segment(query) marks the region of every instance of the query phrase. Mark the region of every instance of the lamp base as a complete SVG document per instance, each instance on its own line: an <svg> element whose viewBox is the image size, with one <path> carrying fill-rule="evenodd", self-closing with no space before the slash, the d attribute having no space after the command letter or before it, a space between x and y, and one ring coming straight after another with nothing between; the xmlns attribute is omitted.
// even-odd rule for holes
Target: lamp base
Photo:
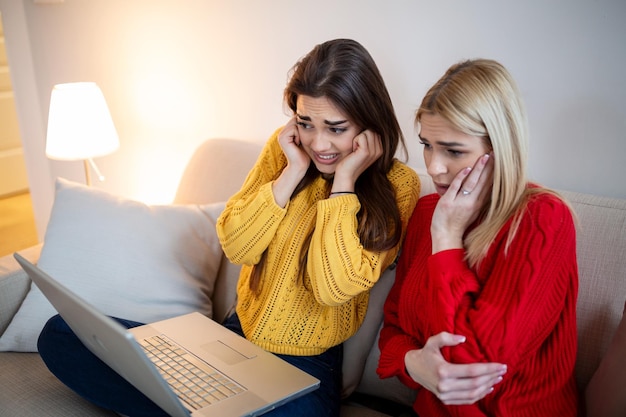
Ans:
<svg viewBox="0 0 626 417"><path fill-rule="evenodd" d="M91 178L89 168L89 164L87 159L86 158L83 162L85 173L85 180L87 185L90 186L91 186Z"/></svg>

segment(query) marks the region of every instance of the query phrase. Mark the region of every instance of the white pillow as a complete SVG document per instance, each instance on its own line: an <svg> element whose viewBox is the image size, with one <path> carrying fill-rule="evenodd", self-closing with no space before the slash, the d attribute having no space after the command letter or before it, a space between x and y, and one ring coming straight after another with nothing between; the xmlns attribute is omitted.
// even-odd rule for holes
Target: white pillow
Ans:
<svg viewBox="0 0 626 417"><path fill-rule="evenodd" d="M119 198L100 190L59 178L56 183L56 194L38 266L108 315L147 323L194 311L198 311L210 317L212 313L211 299L222 256L215 229L215 222L225 203L205 205L171 205L149 206L139 202ZM56 312L36 286L32 285L21 307L0 339L0 351L37 351L37 338L45 323Z"/></svg>

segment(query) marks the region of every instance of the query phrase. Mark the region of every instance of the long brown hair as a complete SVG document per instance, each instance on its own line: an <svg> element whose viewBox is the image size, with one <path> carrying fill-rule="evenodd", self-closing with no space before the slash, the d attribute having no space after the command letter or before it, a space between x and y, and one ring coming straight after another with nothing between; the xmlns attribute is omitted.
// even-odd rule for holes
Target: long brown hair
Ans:
<svg viewBox="0 0 626 417"><path fill-rule="evenodd" d="M325 97L363 129L368 129L380 135L384 154L362 173L355 183L355 191L362 206L357 216L359 237L364 248L374 251L388 250L399 244L402 234L402 224L394 187L386 176L393 165L399 145L406 154L405 142L385 83L372 57L362 45L352 39L335 39L317 45L291 69L289 81L284 92L285 103L295 115L298 96L304 95L316 98ZM291 199L321 175L312 162L307 172L293 193ZM261 272L266 256L265 252L250 276L250 288L254 291L258 290ZM307 260L309 235L302 246L300 259L302 275Z"/></svg>

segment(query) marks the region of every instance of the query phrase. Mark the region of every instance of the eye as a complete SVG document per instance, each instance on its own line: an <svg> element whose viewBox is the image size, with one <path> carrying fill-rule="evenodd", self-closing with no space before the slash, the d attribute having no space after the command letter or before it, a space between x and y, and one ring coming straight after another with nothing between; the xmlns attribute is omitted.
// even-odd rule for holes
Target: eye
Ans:
<svg viewBox="0 0 626 417"><path fill-rule="evenodd" d="M309 129L313 127L309 124L302 121L299 121L295 123L303 129Z"/></svg>
<svg viewBox="0 0 626 417"><path fill-rule="evenodd" d="M337 134L338 135L343 133L347 131L347 128L337 127L330 127L329 130L333 133Z"/></svg>
<svg viewBox="0 0 626 417"><path fill-rule="evenodd" d="M427 150L429 150L433 147L428 143L420 140L419 143L424 146L424 148Z"/></svg>
<svg viewBox="0 0 626 417"><path fill-rule="evenodd" d="M464 152L453 149L448 149L447 152L453 157L458 158L464 155Z"/></svg>

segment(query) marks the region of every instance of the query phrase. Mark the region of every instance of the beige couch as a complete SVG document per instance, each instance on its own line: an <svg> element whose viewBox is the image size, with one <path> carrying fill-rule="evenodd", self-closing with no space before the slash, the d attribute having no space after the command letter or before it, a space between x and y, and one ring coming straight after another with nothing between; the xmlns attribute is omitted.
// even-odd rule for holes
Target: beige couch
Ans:
<svg viewBox="0 0 626 417"><path fill-rule="evenodd" d="M579 351L576 372L578 384L583 390L598 366L622 317L626 292L626 201L568 192L564 192L565 197L571 202L579 218L578 233L578 247L580 278L580 293L578 303ZM359 416L410 415L413 393L395 380L380 380L375 372L378 357L377 336L382 316L382 304L393 280L393 271L387 271L373 290L371 301L366 322L358 333L345 344L344 383L346 394L353 391L342 410L342 416ZM49 373L36 353L0 352L0 417L11 416L105 416L114 414L91 405L66 388ZM260 145L235 140L213 139L202 144L191 159L181 181L174 203L204 203L224 201L237 190L260 151ZM4 332L28 291L30 282L10 255L0 259L0 335ZM235 295L234 288L239 268L222 261L213 301L214 317L217 321L224 317L233 306ZM33 247L21 252L27 257L36 262L41 247ZM433 191L429 178L422 175L422 194Z"/></svg>

